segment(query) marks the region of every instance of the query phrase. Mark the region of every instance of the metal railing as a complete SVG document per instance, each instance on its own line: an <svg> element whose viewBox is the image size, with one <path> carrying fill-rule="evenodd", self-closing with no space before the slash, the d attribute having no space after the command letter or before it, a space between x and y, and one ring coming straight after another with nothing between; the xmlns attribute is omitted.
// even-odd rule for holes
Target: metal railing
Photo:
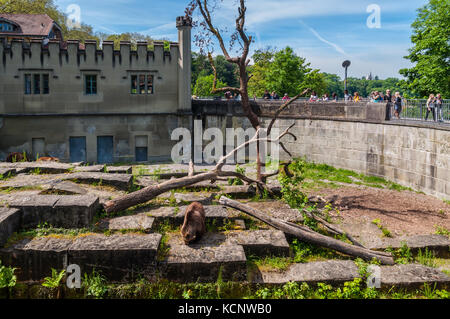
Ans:
<svg viewBox="0 0 450 319"><path fill-rule="evenodd" d="M436 107L429 112L426 105L427 101L426 99L404 99L403 102L402 111L400 115L400 118L412 120L424 121L427 120L433 122L433 121L437 122L441 121L446 122L450 122L450 100L443 100L442 108ZM394 119L394 109L393 105L391 109L392 113L392 119ZM428 112L428 117L426 116Z"/></svg>

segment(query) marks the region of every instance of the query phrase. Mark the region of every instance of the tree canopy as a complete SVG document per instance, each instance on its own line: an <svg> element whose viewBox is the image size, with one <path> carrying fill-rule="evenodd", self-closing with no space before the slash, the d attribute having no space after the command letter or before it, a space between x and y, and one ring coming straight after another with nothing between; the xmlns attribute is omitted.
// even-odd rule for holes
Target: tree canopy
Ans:
<svg viewBox="0 0 450 319"><path fill-rule="evenodd" d="M450 0L429 0L428 4L418 10L418 17L412 25L413 31L411 39L413 46L409 51L409 55L405 57L415 64L412 68L400 70L400 74L405 76L408 80L402 82L404 87L410 90L417 96L424 97L431 93L440 93L447 97L450 97Z"/></svg>

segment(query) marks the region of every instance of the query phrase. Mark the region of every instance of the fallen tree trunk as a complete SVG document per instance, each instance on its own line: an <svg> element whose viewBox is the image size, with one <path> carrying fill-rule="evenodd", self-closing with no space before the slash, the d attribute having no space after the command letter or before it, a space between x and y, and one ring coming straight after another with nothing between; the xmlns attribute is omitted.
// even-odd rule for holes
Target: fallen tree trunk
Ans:
<svg viewBox="0 0 450 319"><path fill-rule="evenodd" d="M249 215L269 225L286 233L294 236L306 242L331 249L355 257L359 257L367 261L370 261L374 258L378 260L381 264L390 265L394 265L395 263L393 258L390 254L382 253L357 246L348 244L339 240L320 234L309 229L305 229L306 227L286 222L276 218L271 217L249 206L222 196L220 199L220 204L236 209Z"/></svg>

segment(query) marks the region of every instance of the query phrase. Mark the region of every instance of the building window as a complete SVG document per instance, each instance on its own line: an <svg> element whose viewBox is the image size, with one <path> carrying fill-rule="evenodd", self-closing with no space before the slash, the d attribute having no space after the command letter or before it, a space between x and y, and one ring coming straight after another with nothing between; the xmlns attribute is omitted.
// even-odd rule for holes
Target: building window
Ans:
<svg viewBox="0 0 450 319"><path fill-rule="evenodd" d="M33 77L33 94L40 94L40 74L34 74Z"/></svg>
<svg viewBox="0 0 450 319"><path fill-rule="evenodd" d="M25 74L25 78L24 76L25 82L25 88L24 93L28 95L32 93L31 86L31 74Z"/></svg>
<svg viewBox="0 0 450 319"><path fill-rule="evenodd" d="M93 95L97 94L97 76L95 75L85 75L85 94L88 95Z"/></svg>
<svg viewBox="0 0 450 319"><path fill-rule="evenodd" d="M42 88L43 94L49 94L49 76L48 74L44 74L42 75L43 81L42 80L43 84L43 90Z"/></svg>
<svg viewBox="0 0 450 319"><path fill-rule="evenodd" d="M153 75L140 74L138 75L131 75L131 94L152 94L154 93L153 88Z"/></svg>
<svg viewBox="0 0 450 319"><path fill-rule="evenodd" d="M131 94L137 94L137 77L136 75L132 75L131 78Z"/></svg>

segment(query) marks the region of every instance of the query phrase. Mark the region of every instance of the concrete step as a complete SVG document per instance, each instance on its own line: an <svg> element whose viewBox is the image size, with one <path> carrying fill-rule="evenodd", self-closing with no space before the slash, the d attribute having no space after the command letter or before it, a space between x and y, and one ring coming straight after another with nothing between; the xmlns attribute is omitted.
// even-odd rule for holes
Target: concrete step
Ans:
<svg viewBox="0 0 450 319"><path fill-rule="evenodd" d="M171 244L169 253L163 262L160 263L160 270L163 277L178 282L216 282L220 274L223 280L227 281L232 280L236 281L245 280L246 274L246 257L243 247L239 245L225 245L209 246L196 244L188 246L183 244Z"/></svg>
<svg viewBox="0 0 450 319"><path fill-rule="evenodd" d="M394 238L377 238L370 242L366 247L373 250L383 251L388 248L399 249L406 243L406 244L413 254L417 254L420 249L424 253L426 249L434 253L436 257L442 257L446 258L450 257L450 239L446 236L431 234L433 235L424 235L406 236Z"/></svg>
<svg viewBox="0 0 450 319"><path fill-rule="evenodd" d="M146 214L150 217L155 218L155 228L162 223L167 222L172 225L177 226L182 225L184 220L185 211L188 206L181 206L177 207L162 207L148 211ZM225 221L238 219L242 219L237 211L229 210L226 207L217 205L211 205L209 206L204 206L205 210L206 220L207 222L211 222L215 221L216 225L219 226L223 225Z"/></svg>
<svg viewBox="0 0 450 319"><path fill-rule="evenodd" d="M5 178L7 177L16 175L16 173L17 173L15 168L4 167L0 167L0 176L1 178Z"/></svg>
<svg viewBox="0 0 450 319"><path fill-rule="evenodd" d="M106 167L106 171L107 173L116 174L132 174L132 166L108 166Z"/></svg>
<svg viewBox="0 0 450 319"><path fill-rule="evenodd" d="M0 163L0 167L5 167L17 169L15 170L21 173L26 173L33 172L38 170L40 174L54 174L67 173L73 170L74 166L70 164L67 164L55 162L19 162L15 163Z"/></svg>
<svg viewBox="0 0 450 319"><path fill-rule="evenodd" d="M83 183L92 184L96 183L97 184L112 186L124 190L128 190L132 183L133 176L129 174L110 174L106 173L86 172L77 172L79 173L68 174L62 178L65 180L69 180L76 181Z"/></svg>
<svg viewBox="0 0 450 319"><path fill-rule="evenodd" d="M21 228L33 228L42 223L47 223L56 227L71 228L81 228L90 226L93 220L94 215L99 207L99 201L98 197L90 195L77 196L61 195L33 195L31 196L17 196L12 198L8 203L10 207L20 209L21 213Z"/></svg>
<svg viewBox="0 0 450 319"><path fill-rule="evenodd" d="M110 282L130 282L136 280L139 274L153 276L156 270L156 261L157 251L161 238L161 234L150 234L146 235L132 234L107 236L98 234L90 234L73 238L66 238L44 237L23 240L7 248L0 249L0 259L7 265L17 267L16 274L19 281L38 281L51 275L51 268L59 270L64 269L70 264L76 264L80 266L82 274L90 273L94 270L101 272Z"/></svg>
<svg viewBox="0 0 450 319"><path fill-rule="evenodd" d="M315 262L300 264L293 264L285 272L260 272L252 276L253 283L274 284L284 284L291 281L300 283L304 282L311 285L319 283L325 283L333 285L339 285L348 281L352 281L356 278L360 278L358 268L353 261L341 260L329 260L331 261ZM436 284L437 289L447 289L450 283L450 277L437 269L424 266L420 264L407 264L409 265L380 266L381 274L381 289L389 289L394 286L398 288L417 289L427 283L432 285Z"/></svg>
<svg viewBox="0 0 450 319"><path fill-rule="evenodd" d="M104 172L105 168L105 165L94 165L92 166L79 166L75 167L74 172Z"/></svg>
<svg viewBox="0 0 450 319"><path fill-rule="evenodd" d="M150 217L146 214L138 214L136 215L126 216L109 219L104 220L100 221L99 225L100 229L114 231L127 230L142 231L147 233L151 232L154 221L154 217Z"/></svg>
<svg viewBox="0 0 450 319"><path fill-rule="evenodd" d="M227 232L227 241L231 244L239 245L243 246L245 252L247 257L252 256L256 256L260 257L269 256L287 257L290 253L290 247L283 232L275 230L256 230L252 231L247 231Z"/></svg>
<svg viewBox="0 0 450 319"><path fill-rule="evenodd" d="M61 195L83 195L87 194L87 190L84 189L79 186L75 183L68 181L55 181L57 182L50 183L47 188L40 193L40 195L56 194Z"/></svg>
<svg viewBox="0 0 450 319"><path fill-rule="evenodd" d="M11 235L19 230L21 221L21 215L20 210L12 208L0 207L0 247L3 247L6 243Z"/></svg>

